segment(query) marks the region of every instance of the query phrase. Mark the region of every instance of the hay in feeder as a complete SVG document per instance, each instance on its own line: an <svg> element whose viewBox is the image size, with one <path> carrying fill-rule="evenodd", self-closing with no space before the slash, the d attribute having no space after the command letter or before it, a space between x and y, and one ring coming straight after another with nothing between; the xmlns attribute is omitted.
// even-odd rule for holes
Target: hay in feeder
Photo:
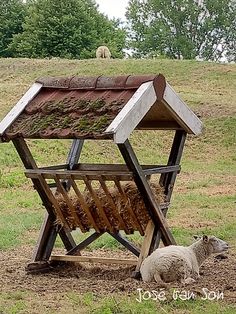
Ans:
<svg viewBox="0 0 236 314"><path fill-rule="evenodd" d="M116 187L109 188L110 200L106 194L102 187L94 190L106 216L115 231L123 230L124 228L121 223L123 221L126 227L126 233L130 234L137 230L137 222L144 231L151 217L145 205L142 197L135 183L131 181L121 185L124 192L125 196L120 193ZM109 230L94 199L89 191L85 190L83 193L83 197L95 222L98 229L102 232ZM94 227L86 213L82 207L77 196L70 193L69 197L74 209L74 213L76 213L78 219L86 231L88 231ZM57 195L57 200L61 210L61 212L66 222L72 230L79 227L62 194ZM150 186L158 204L165 202L165 197L162 186L151 181ZM64 225L57 213L57 224ZM130 213L131 210L137 221L135 225L134 218Z"/></svg>

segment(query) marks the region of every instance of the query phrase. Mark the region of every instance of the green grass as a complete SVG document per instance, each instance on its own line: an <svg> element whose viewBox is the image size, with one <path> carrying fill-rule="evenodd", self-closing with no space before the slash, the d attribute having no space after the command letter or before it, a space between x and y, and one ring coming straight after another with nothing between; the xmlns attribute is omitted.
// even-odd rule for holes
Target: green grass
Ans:
<svg viewBox="0 0 236 314"><path fill-rule="evenodd" d="M203 300L206 296L198 296L193 300L181 300L180 295L183 299L183 291L174 295L174 291L164 294L167 300L163 301L149 299L138 302L139 298L138 292L129 296L124 296L119 294L115 294L101 298L91 293L87 293L83 295L78 294L74 292L69 292L64 295L59 293L55 295L53 301L42 295L41 297L35 296L32 292L18 291L7 293L0 293L0 312L6 314L19 314L44 313L48 314L61 313L100 314L163 314L167 313L180 314L200 314L204 312L211 314L234 314L236 310L235 305L226 305L220 298L220 301L214 300ZM175 295L179 295L177 300L173 299ZM41 302L40 307L37 307L37 302ZM151 298L154 298L153 293Z"/></svg>

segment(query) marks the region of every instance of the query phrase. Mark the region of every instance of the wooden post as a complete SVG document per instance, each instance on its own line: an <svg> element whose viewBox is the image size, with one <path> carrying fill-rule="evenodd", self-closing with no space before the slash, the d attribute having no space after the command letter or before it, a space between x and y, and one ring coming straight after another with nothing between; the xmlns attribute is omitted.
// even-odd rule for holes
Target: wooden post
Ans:
<svg viewBox="0 0 236 314"><path fill-rule="evenodd" d="M59 234L67 250L72 249L76 244L73 239L69 231L62 228L59 232L56 227L53 223L56 218L53 211L52 205L45 192L39 180L37 179L32 179L33 184L39 195L48 213L45 217L40 233L38 241L36 245L32 260L33 262L42 261L47 261L49 258L53 248L57 234ZM24 139L22 138L13 139L13 143L26 169L36 169L37 166L33 157Z"/></svg>
<svg viewBox="0 0 236 314"><path fill-rule="evenodd" d="M73 139L72 145L67 158L67 162L68 166L67 168L68 170L72 170L75 164L78 163L81 153L83 147L84 141L83 139L75 139L74 141ZM71 187L71 181L69 180L65 180L65 186L67 191L69 191Z"/></svg>
<svg viewBox="0 0 236 314"><path fill-rule="evenodd" d="M121 232L114 233L110 233L110 232L108 233L124 246L131 252L138 257L139 257L140 253L140 251L134 244L129 241L124 237L119 233Z"/></svg>
<svg viewBox="0 0 236 314"><path fill-rule="evenodd" d="M159 206L156 201L154 196L148 183L145 175L130 144L128 140L124 142L126 143L118 144L120 151L128 167L133 173L135 182L143 198L145 204L150 213L150 214L154 221L158 226L161 231L162 235L163 241L165 245L176 244L176 243L170 231L164 216Z"/></svg>
<svg viewBox="0 0 236 314"><path fill-rule="evenodd" d="M150 250L153 239L155 226L152 220L150 220L146 228L144 238L139 256L137 265L135 270L133 274L132 275L133 278L138 279L140 278L140 268L143 261L150 253Z"/></svg>
<svg viewBox="0 0 236 314"><path fill-rule="evenodd" d="M177 130L175 134L173 142L168 161L168 166L179 166L180 164L181 159L187 134L186 132L181 130ZM166 197L166 202L169 203L171 199L172 194L176 178L179 171L176 171L178 170L167 173L162 173L160 177L160 182L159 180L160 185L164 187L164 189ZM158 248L160 243L161 235L158 229L156 229L154 234L155 240L153 243L152 248L153 246L152 251ZM163 211L164 216L166 216L168 209L169 208L164 208Z"/></svg>

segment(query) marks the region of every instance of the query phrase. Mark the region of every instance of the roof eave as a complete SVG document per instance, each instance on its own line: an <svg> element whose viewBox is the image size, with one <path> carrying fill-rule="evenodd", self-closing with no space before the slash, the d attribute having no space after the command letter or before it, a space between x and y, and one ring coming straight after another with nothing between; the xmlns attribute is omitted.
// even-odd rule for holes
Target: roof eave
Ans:
<svg viewBox="0 0 236 314"><path fill-rule="evenodd" d="M170 110L173 116L176 120L183 128L186 132L191 134L198 135L202 133L202 131L203 125L201 121L195 114L181 99L175 92L169 84L167 82L166 86L162 101L166 107Z"/></svg>
<svg viewBox="0 0 236 314"><path fill-rule="evenodd" d="M119 144L120 143L124 143L129 136L145 115L156 101L157 97L153 83L153 80L142 84L137 90L121 111L119 113L108 127L105 132L107 134L113 134L113 138L115 143Z"/></svg>
<svg viewBox="0 0 236 314"><path fill-rule="evenodd" d="M28 104L39 92L43 86L42 84L38 83L34 83L22 97L17 103L11 110L4 118L0 123L0 137L1 139L5 132L7 130L23 111Z"/></svg>

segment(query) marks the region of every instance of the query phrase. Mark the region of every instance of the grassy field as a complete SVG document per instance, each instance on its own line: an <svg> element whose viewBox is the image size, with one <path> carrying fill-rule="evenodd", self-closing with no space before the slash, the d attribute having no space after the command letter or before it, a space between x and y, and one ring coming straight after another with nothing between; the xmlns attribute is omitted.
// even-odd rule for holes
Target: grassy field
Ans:
<svg viewBox="0 0 236 314"><path fill-rule="evenodd" d="M92 60L80 61L58 60L0 59L0 120L7 113L38 77L49 76L144 74L163 73L168 81L192 109L200 115L204 125L204 132L200 137L188 136L182 162L182 171L178 177L168 217L168 221L179 244L190 244L192 235L206 233L215 235L228 241L232 247L232 252L236 253L236 173L236 65L208 63L204 62L163 60L114 60L104 61ZM10 294L5 288L0 293L0 313L143 313L219 313L235 313L236 307L232 302L208 302L199 300L181 302L181 301L158 303L150 300L139 304L132 295L119 295L113 294L109 297L99 298L91 293L81 294L69 291L64 295L59 293L52 296L60 306L57 310L50 302L42 305L42 309L38 308L44 297L29 290L13 290ZM0 256L12 250L18 250L23 246L33 247L43 218L44 210L36 193L31 186L31 182L24 177L22 164L11 143L0 144ZM137 131L130 137L141 163L161 163L166 162L173 134L147 131L141 133ZM71 141L53 141L49 143L33 140L29 144L39 165L64 163ZM88 141L85 145L82 155L82 162L121 162L121 157L113 143ZM119 248L115 242L106 236L96 242L92 248L108 248L113 251ZM140 244L140 237L136 235L132 238L136 244ZM62 246L58 240L57 247Z"/></svg>

